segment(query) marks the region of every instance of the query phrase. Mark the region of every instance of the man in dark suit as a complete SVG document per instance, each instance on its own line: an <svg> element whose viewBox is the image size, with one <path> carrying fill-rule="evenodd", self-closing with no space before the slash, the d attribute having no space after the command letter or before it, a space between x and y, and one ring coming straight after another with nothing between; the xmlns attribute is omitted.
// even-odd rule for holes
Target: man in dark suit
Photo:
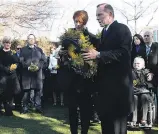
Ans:
<svg viewBox="0 0 159 134"><path fill-rule="evenodd" d="M157 104L158 102L158 44L157 42L153 42L153 36L152 32L148 31L147 30L144 34L144 40L146 47L147 60L146 61L146 67L148 70L149 68L152 73L151 75L151 73L147 76L150 78L151 78L153 74L153 84L155 88L154 87L154 91L157 97ZM157 119L159 118L156 118L156 121L158 121Z"/></svg>
<svg viewBox="0 0 159 134"><path fill-rule="evenodd" d="M127 122L127 116L131 109L132 99L133 95L132 84L131 59L131 45L132 39L131 34L129 28L125 25L114 21L114 11L111 5L105 3L97 6L97 10L96 15L97 15L97 19L101 27L104 27L102 32L101 39L101 43L97 50L92 49L87 52L83 54L84 60L99 59L98 72L98 82L99 96L97 100L97 106L100 117L102 130L102 134L126 134L127 132L126 126Z"/></svg>
<svg viewBox="0 0 159 134"><path fill-rule="evenodd" d="M43 86L43 65L44 65L46 61L45 56L42 50L42 49L35 45L35 41L36 41L35 35L31 34L29 34L27 39L28 43L28 45L22 48L20 54L20 60L22 67L21 71L22 73L22 86L24 94L22 100L22 109L21 113L27 113L28 111L28 105L29 95L31 90L34 90L34 105L38 113L43 113L43 111L41 105L41 93Z"/></svg>
<svg viewBox="0 0 159 134"><path fill-rule="evenodd" d="M154 86L157 87L158 79L157 80L158 76L158 44L157 42L153 42L153 35L150 31L146 31L144 34L144 40L146 47L146 56L147 54L146 68L150 69L154 76L153 81L154 79Z"/></svg>

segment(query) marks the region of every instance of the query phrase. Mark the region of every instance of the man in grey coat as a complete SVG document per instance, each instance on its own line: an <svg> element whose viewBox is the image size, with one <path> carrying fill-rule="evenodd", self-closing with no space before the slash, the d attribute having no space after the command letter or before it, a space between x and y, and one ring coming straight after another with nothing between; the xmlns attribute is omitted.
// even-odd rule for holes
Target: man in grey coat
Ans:
<svg viewBox="0 0 159 134"><path fill-rule="evenodd" d="M21 51L20 56L20 60L22 67L22 86L24 93L22 100L22 109L21 113L27 113L28 111L28 106L30 91L33 90L34 90L34 105L36 109L37 112L42 113L41 104L41 96L40 91L42 90L43 86L43 74L42 72L43 66L46 61L45 55L44 54L41 48L37 47L35 44L36 39L34 35L33 34L29 34L27 39L28 43L28 45L22 48Z"/></svg>

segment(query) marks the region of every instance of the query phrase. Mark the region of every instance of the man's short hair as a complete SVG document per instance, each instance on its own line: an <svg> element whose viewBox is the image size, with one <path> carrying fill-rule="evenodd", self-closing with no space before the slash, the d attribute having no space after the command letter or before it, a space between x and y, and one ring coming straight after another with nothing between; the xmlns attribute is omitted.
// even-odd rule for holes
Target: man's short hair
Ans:
<svg viewBox="0 0 159 134"><path fill-rule="evenodd" d="M35 41L36 39L36 38L34 34L29 34L27 37L28 40L30 36L34 36Z"/></svg>
<svg viewBox="0 0 159 134"><path fill-rule="evenodd" d="M113 17L114 17L114 10L112 6L109 4L103 3L98 5L97 4L97 8L103 5L104 5L104 11L107 12L111 12Z"/></svg>
<svg viewBox="0 0 159 134"><path fill-rule="evenodd" d="M151 36L153 37L153 32L151 31L146 31L145 30L144 35L147 33Z"/></svg>

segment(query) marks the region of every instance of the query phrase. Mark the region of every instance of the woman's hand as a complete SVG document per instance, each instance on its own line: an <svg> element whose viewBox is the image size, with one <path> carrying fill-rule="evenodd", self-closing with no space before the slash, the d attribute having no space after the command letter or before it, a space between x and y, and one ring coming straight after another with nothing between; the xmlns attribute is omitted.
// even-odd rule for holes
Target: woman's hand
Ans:
<svg viewBox="0 0 159 134"><path fill-rule="evenodd" d="M10 71L16 70L17 69L17 65L16 64L12 64L10 67Z"/></svg>

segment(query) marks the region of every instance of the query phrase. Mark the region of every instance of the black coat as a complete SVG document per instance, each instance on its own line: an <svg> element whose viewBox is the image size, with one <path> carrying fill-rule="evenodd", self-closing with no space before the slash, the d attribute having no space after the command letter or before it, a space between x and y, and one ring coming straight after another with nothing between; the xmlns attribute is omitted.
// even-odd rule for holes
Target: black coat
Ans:
<svg viewBox="0 0 159 134"><path fill-rule="evenodd" d="M29 48L29 46L26 46L22 48L20 54L20 60L22 67L22 86L24 90L33 89L35 89L42 90L43 86L43 66L46 61L45 55L44 55L43 51L39 47ZM37 65L39 68L40 69L36 72L32 72L28 70L28 68L31 64L32 63L37 64Z"/></svg>
<svg viewBox="0 0 159 134"><path fill-rule="evenodd" d="M156 70L156 68L158 64L158 43L152 43L150 50L150 52L148 56L147 55L146 67L152 71L153 72L157 71Z"/></svg>
<svg viewBox="0 0 159 134"><path fill-rule="evenodd" d="M140 47L138 52L136 51L136 47L134 44L132 47L131 57L132 65L133 67L133 62L136 57L138 56L142 57L146 62L146 48L145 44L140 44Z"/></svg>
<svg viewBox="0 0 159 134"><path fill-rule="evenodd" d="M132 77L131 62L131 47L132 37L130 31L126 25L119 23L115 20L110 26L105 36L103 33L105 31L102 31L101 42L98 51L100 51L99 65L98 70L98 86L99 96L97 100L97 106L99 113L101 117L109 117L111 116L115 118L118 116L125 116L131 111L131 107L133 95Z"/></svg>
<svg viewBox="0 0 159 134"><path fill-rule="evenodd" d="M148 73L149 73L151 72L147 69L145 69L137 70L134 69L132 70L133 82L136 81L135 85L133 85L134 87L134 91L135 89L134 94L146 93L145 92L147 93L147 90L149 93L149 90L153 88L153 86L152 81L147 81L147 77Z"/></svg>
<svg viewBox="0 0 159 134"><path fill-rule="evenodd" d="M0 89L3 89L4 91L5 96L9 98L10 99L14 93L16 94L20 92L20 86L17 75L16 74L16 70L12 71L10 71L10 68L11 64L17 64L18 66L18 58L10 51L6 52L2 50L4 49L0 49Z"/></svg>
<svg viewBox="0 0 159 134"><path fill-rule="evenodd" d="M150 70L154 75L153 79L154 83L154 86L157 87L158 83L158 44L159 43L156 42L152 43L150 50L150 52L148 56L147 55L146 64L146 68L150 69Z"/></svg>

